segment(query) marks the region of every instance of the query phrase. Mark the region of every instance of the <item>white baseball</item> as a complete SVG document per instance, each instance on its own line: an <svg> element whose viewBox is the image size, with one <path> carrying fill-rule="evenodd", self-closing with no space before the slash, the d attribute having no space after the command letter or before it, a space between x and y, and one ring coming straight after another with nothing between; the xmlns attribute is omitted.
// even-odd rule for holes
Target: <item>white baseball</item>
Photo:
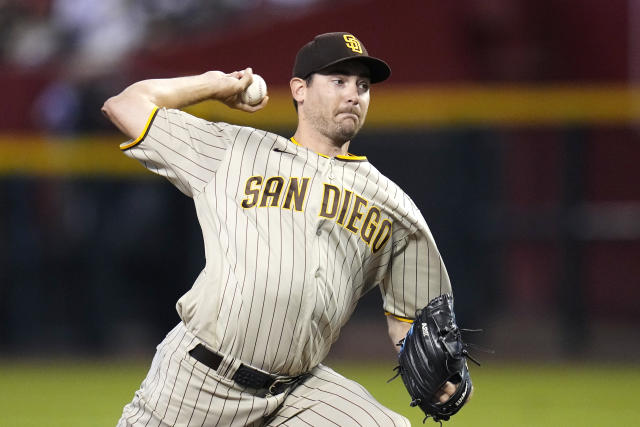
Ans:
<svg viewBox="0 0 640 427"><path fill-rule="evenodd" d="M256 105L260 103L267 93L267 86L265 80L261 76L257 74L253 74L253 81L241 95L242 101L247 104L252 105Z"/></svg>

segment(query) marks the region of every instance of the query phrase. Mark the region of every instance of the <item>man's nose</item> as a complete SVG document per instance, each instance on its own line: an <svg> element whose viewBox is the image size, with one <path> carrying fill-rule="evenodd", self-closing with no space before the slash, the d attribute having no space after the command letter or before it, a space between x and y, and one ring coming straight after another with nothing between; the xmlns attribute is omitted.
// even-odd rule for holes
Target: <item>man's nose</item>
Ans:
<svg viewBox="0 0 640 427"><path fill-rule="evenodd" d="M359 92L357 83L353 83L348 85L347 92L347 101L355 105L359 104L359 98L360 94Z"/></svg>

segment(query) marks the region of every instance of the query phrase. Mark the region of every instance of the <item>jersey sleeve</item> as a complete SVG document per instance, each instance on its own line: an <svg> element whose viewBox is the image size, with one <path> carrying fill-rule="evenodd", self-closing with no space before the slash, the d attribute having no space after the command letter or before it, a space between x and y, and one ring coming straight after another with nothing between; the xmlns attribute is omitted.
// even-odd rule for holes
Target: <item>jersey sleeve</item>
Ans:
<svg viewBox="0 0 640 427"><path fill-rule="evenodd" d="M380 284L383 297L384 309L387 315L392 315L400 320L413 321L416 311L427 305L430 300L444 293L451 293L451 284L446 268L430 232L421 229L404 238L402 242L397 242L392 256L390 268Z"/></svg>
<svg viewBox="0 0 640 427"><path fill-rule="evenodd" d="M151 114L143 132L137 139L122 143L120 147L124 154L139 161L150 171L165 177L186 195L193 197L202 191L213 178L231 143L228 125L206 121L179 110L160 108L156 108Z"/></svg>

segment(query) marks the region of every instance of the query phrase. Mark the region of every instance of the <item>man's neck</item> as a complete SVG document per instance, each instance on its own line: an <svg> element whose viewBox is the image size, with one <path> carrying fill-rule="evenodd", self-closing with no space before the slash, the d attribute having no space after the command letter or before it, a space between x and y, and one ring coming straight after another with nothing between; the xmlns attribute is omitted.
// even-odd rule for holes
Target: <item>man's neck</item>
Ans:
<svg viewBox="0 0 640 427"><path fill-rule="evenodd" d="M306 132L300 128L298 128L293 137L298 144L307 148L319 154L330 157L335 157L339 155L348 155L348 148L351 141L347 141L341 144L341 145L323 135L313 132Z"/></svg>

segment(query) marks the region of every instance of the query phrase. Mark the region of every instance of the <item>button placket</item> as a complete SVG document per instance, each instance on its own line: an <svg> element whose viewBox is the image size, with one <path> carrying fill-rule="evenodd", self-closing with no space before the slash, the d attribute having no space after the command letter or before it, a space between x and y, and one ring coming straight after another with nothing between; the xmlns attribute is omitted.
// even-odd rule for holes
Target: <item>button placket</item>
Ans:
<svg viewBox="0 0 640 427"><path fill-rule="evenodd" d="M334 169L335 158L331 157L329 161L329 173L328 175L330 180L335 180Z"/></svg>

